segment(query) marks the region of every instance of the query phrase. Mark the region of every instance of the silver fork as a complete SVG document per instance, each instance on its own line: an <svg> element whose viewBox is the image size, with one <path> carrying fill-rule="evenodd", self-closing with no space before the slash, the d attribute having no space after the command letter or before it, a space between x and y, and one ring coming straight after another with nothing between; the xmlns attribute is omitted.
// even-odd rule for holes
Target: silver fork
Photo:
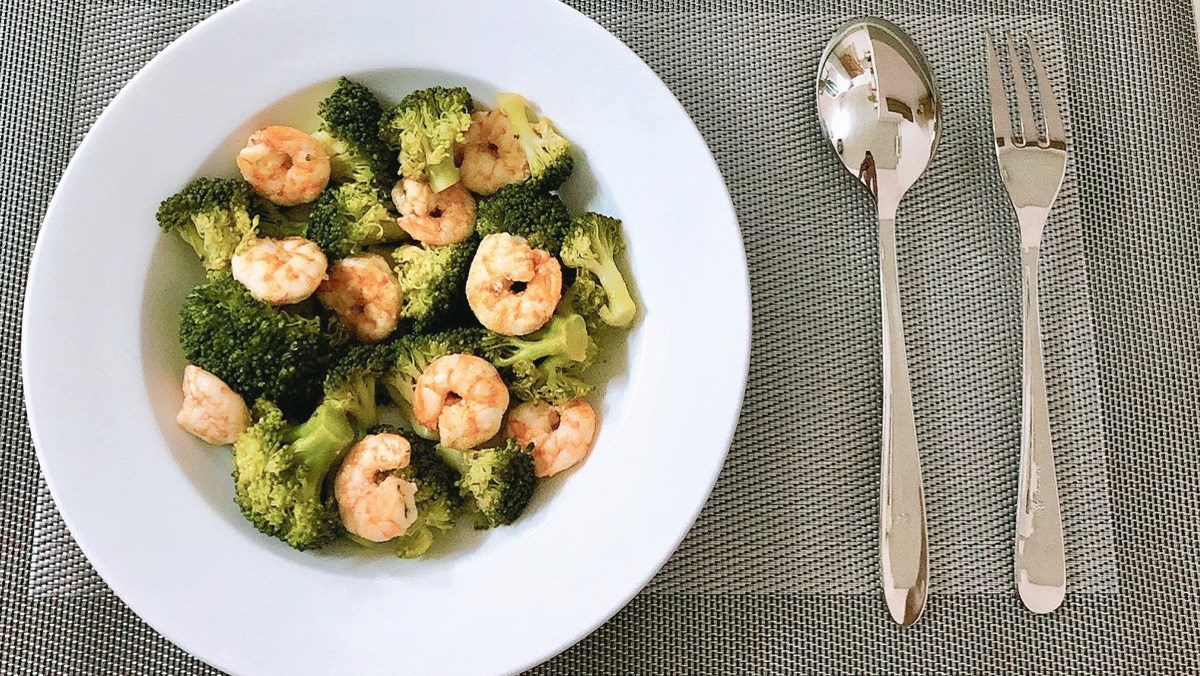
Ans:
<svg viewBox="0 0 1200 676"><path fill-rule="evenodd" d="M1034 68L1045 129L1043 134L1038 130L1029 91L1011 33L1006 41L1019 118L1018 128L1013 127L996 51L990 34L987 41L988 79L995 144L1000 173L1021 228L1023 335L1023 410L1015 544L1015 579L1018 592L1026 607L1036 613L1048 613L1059 607L1065 595L1065 563L1061 514L1052 449L1038 302L1038 261L1042 234L1050 210L1061 188L1068 150L1064 126L1043 59L1031 35L1027 35L1030 58Z"/></svg>

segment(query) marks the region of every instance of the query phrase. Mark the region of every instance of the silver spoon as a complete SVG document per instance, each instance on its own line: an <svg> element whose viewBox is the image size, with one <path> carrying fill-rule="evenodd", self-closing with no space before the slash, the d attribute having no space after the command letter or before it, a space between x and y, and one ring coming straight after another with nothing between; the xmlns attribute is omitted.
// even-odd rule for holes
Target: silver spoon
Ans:
<svg viewBox="0 0 1200 676"><path fill-rule="evenodd" d="M905 627L917 622L924 608L928 583L928 558L925 509L919 456L903 334L897 272L895 216L901 198L925 170L935 152L940 134L941 101L930 67L917 47L899 27L881 19L869 18L852 21L834 36L821 57L817 86L817 108L824 132L846 167L874 197L878 211L882 306L883 412L879 538L882 582L886 603L893 619Z"/></svg>

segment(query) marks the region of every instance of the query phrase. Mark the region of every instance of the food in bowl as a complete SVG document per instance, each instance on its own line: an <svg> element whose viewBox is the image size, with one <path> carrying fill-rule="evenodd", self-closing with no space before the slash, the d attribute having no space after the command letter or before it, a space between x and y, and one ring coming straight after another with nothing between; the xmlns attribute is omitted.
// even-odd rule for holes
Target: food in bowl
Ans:
<svg viewBox="0 0 1200 676"><path fill-rule="evenodd" d="M468 519L479 529L510 525L523 514L540 480L575 466L588 455L598 428L597 416L587 397L597 382L590 368L612 336L631 325L638 311L617 261L624 249L620 220L597 213L570 213L556 192L575 167L571 144L519 94L502 93L488 110L463 87L435 87L412 92L391 108L360 83L343 78L318 107L321 123L313 133L277 123L255 131L233 159L241 178L197 178L161 204L157 216L162 230L179 236L195 250L207 274L181 308L180 342L187 361L178 424L207 443L231 446L236 503L250 524L300 550L315 549L343 537L370 547L382 542L406 559L421 556L460 521Z"/></svg>

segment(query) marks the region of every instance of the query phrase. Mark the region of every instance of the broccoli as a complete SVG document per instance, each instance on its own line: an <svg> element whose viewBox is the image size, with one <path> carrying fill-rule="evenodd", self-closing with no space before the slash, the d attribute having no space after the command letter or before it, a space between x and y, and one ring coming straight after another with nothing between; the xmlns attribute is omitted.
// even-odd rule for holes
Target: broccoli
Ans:
<svg viewBox="0 0 1200 676"><path fill-rule="evenodd" d="M599 316L605 324L616 327L629 326L637 312L637 308L616 261L616 256L623 252L625 247L620 231L621 222L617 219L593 213L588 213L574 219L562 245L560 257L565 265L593 274L605 296L605 303L599 310Z"/></svg>
<svg viewBox="0 0 1200 676"><path fill-rule="evenodd" d="M553 253L558 251L567 232L571 226L571 219L564 204L557 196L539 192L525 183L504 186L492 195L481 200L477 207L477 232L482 236L501 232L524 237L533 248L546 250Z"/></svg>
<svg viewBox="0 0 1200 676"><path fill-rule="evenodd" d="M335 91L319 103L318 110L321 120L320 126L314 137L321 142L330 158L332 178L336 181L368 184L383 192L390 189L397 173L395 156L379 136L379 122L384 113L383 106L369 89L342 76L338 81Z"/></svg>
<svg viewBox="0 0 1200 676"><path fill-rule="evenodd" d="M382 383L393 401L399 409L405 428L427 439L436 440L438 436L436 430L429 430L416 421L412 411L412 399L416 381L432 361L440 357L451 354L474 354L478 352L483 329L457 328L434 334L409 334L389 344L391 367L382 379Z"/></svg>
<svg viewBox="0 0 1200 676"><path fill-rule="evenodd" d="M471 96L465 88L434 87L410 93L396 106L382 115L379 124L379 137L392 148L398 149L401 172L405 177L425 180L436 193L460 181L459 171L454 162L454 145L465 140L465 133L470 126L473 103Z"/></svg>
<svg viewBox="0 0 1200 676"><path fill-rule="evenodd" d="M508 119L513 126L528 160L531 172L530 185L536 189L547 191L557 189L571 174L574 164L571 152L571 144L554 129L549 119L535 115L522 95L512 93L502 93L497 96L497 107Z"/></svg>
<svg viewBox="0 0 1200 676"><path fill-rule="evenodd" d="M342 531L335 502L322 490L326 477L356 438L352 425L336 405L324 404L317 408L306 422L294 427L286 421L281 410L267 400L259 400L254 409L254 424L241 435L233 446L233 475L235 483L235 501L248 521L265 534L280 538L296 549L302 550L320 547L335 538Z"/></svg>
<svg viewBox="0 0 1200 676"><path fill-rule="evenodd" d="M607 296L595 275L585 270L577 270L573 281L563 294L563 299L558 308L558 312L571 312L581 315L585 320L588 333L594 333L605 325L601 317L601 309L607 304Z"/></svg>
<svg viewBox="0 0 1200 676"><path fill-rule="evenodd" d="M393 253L402 299L401 318L407 320L414 332L427 332L458 323L468 314L464 285L480 238L473 236L461 243L437 247L406 245L398 247Z"/></svg>
<svg viewBox="0 0 1200 676"><path fill-rule="evenodd" d="M389 348L379 345L350 344L343 349L339 357L330 367L325 379L325 402L334 404L347 415L359 431L366 430L377 423L376 390L379 379L392 365L392 353Z"/></svg>
<svg viewBox="0 0 1200 676"><path fill-rule="evenodd" d="M279 239L295 236L306 236L311 204L298 205L290 207L281 207L254 193L251 197L251 204L250 213L258 217L258 231L261 236Z"/></svg>
<svg viewBox="0 0 1200 676"><path fill-rule="evenodd" d="M528 336L514 337L487 332L481 342L480 353L500 370L511 390L523 399L545 399L550 397L538 395L543 389L547 395L554 393L550 381L558 382L557 373L564 369L574 372L580 370L579 364L587 359L590 342L584 318L577 314L555 315L547 326ZM543 368L541 364L548 364L548 368ZM579 388L571 388L572 393ZM555 395L556 401L562 397Z"/></svg>
<svg viewBox="0 0 1200 676"><path fill-rule="evenodd" d="M438 536L451 530L464 505L463 497L456 485L458 473L443 461L435 450L435 444L421 439L411 439L411 453L409 466L398 472L403 478L417 485L415 500L417 508L417 518L395 542L397 555L402 558L415 558L425 553Z"/></svg>
<svg viewBox="0 0 1200 676"><path fill-rule="evenodd" d="M373 187L371 183L355 182L327 188L318 196L311 209L307 231L308 238L319 246L330 258L339 258L357 254L365 247L377 244L402 240L408 237L389 209L390 203L386 194Z"/></svg>
<svg viewBox="0 0 1200 676"><path fill-rule="evenodd" d="M156 214L158 224L164 232L175 232L194 249L206 268L215 270L228 268L233 254L240 244L257 236L256 221L250 210L251 192L242 180L199 178L192 181L182 190L161 203Z"/></svg>
<svg viewBox="0 0 1200 676"><path fill-rule="evenodd" d="M287 309L274 307L253 298L246 289L227 272L211 272L207 281L194 289L184 302L181 312L180 342L187 361L215 374L250 402L262 397L275 401L288 415L304 415L315 405L321 394L334 332L323 326L320 319L303 317Z"/></svg>
<svg viewBox="0 0 1200 676"><path fill-rule="evenodd" d="M476 528L484 529L513 523L523 512L531 500L536 480L535 470L532 455L520 446L515 440L509 439L503 447L462 451L440 446L436 447L441 458L460 474L457 485L476 513Z"/></svg>
<svg viewBox="0 0 1200 676"><path fill-rule="evenodd" d="M549 356L537 362L518 362L508 368L508 382L510 389L516 397L524 401L545 401L555 404L564 404L579 397L586 396L594 389L594 385L583 377L583 373L594 361L598 353L598 347L594 341L588 340L586 354L584 360L575 360L563 354Z"/></svg>

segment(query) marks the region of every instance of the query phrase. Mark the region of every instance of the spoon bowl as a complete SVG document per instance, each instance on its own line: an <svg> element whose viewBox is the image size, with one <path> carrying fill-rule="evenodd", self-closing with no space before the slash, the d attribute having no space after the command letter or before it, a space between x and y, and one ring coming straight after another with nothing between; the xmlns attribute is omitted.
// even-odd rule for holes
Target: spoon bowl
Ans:
<svg viewBox="0 0 1200 676"><path fill-rule="evenodd" d="M882 19L866 18L849 23L835 35L822 55L817 88L817 109L824 133L833 145L845 167L860 180L876 200L881 216L894 217L898 202L925 170L933 156L940 138L941 100L931 70L922 53L900 28Z"/></svg>

